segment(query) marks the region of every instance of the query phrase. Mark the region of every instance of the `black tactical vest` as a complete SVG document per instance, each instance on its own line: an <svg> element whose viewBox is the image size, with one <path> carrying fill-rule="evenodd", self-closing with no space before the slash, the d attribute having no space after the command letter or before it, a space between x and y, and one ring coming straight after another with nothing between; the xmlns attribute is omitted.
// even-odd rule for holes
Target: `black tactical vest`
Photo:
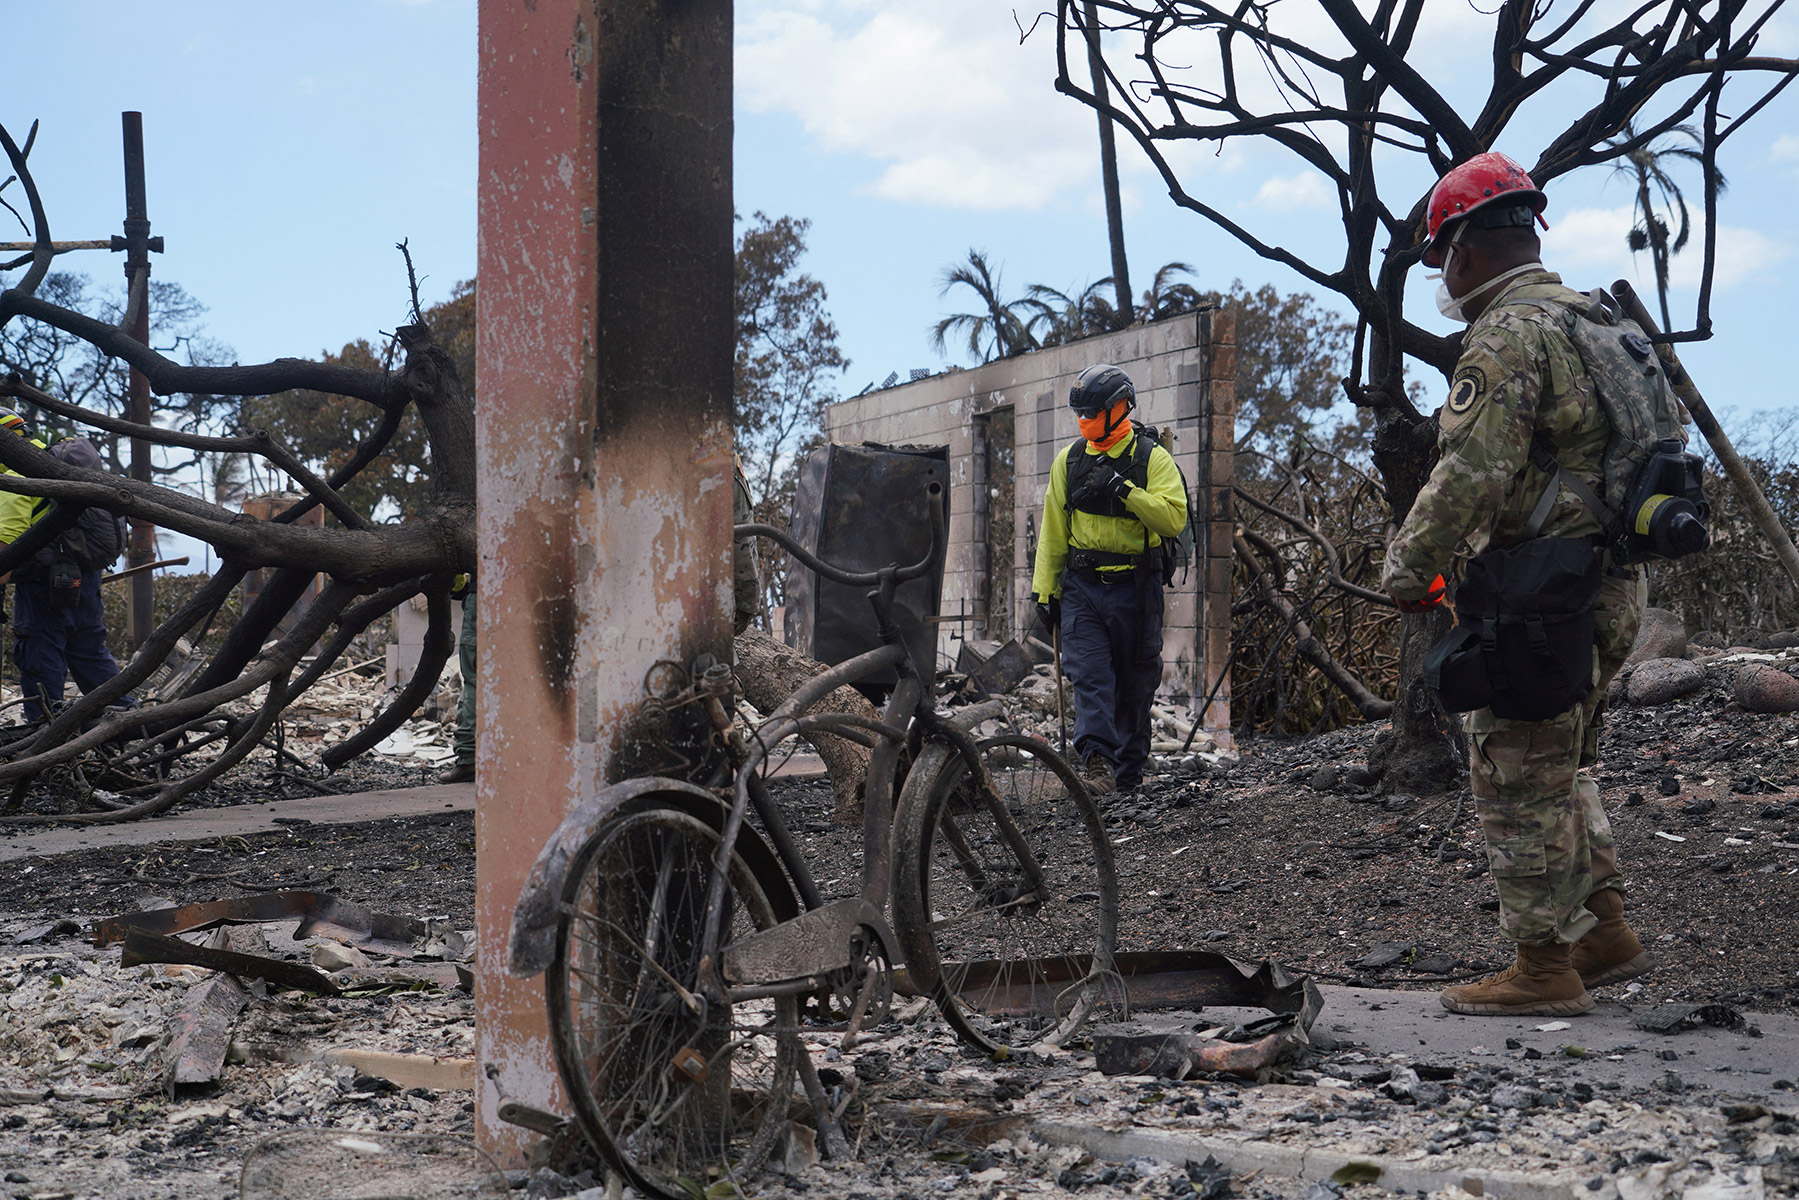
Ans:
<svg viewBox="0 0 1799 1200"><path fill-rule="evenodd" d="M1091 472L1099 456L1085 453L1086 439L1082 437L1071 443L1066 459L1065 512L1080 511L1096 516L1138 518L1130 512L1121 499L1109 495L1092 498L1076 503L1071 499L1082 491L1080 485ZM1138 488L1147 488L1151 448L1150 441L1137 429L1128 454L1120 459L1128 459L1128 467L1121 460L1114 460L1114 465Z"/></svg>

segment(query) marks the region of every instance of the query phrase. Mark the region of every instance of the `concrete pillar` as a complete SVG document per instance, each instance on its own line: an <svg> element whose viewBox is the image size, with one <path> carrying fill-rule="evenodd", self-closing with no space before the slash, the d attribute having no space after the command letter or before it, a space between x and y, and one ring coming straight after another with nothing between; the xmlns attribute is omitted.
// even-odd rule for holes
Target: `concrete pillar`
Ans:
<svg viewBox="0 0 1799 1200"><path fill-rule="evenodd" d="M512 981L502 971L506 929L527 867L564 814L611 782L655 765L656 749L636 736L646 673L658 661L730 656L730 397L732 378L731 0L721 0L480 0L480 208L477 447L480 508L477 902L480 960L477 988L477 1140L513 1162L528 1136L496 1120L501 1096L566 1113L547 1039L542 980Z"/></svg>

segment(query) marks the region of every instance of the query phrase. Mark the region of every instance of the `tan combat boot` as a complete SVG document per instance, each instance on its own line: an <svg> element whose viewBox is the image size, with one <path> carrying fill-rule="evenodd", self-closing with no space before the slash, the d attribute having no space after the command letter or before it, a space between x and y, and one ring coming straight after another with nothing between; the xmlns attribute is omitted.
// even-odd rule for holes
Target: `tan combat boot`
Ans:
<svg viewBox="0 0 1799 1200"><path fill-rule="evenodd" d="M1595 1005L1571 964L1571 945L1553 943L1518 943L1515 963L1500 973L1475 983L1445 989L1440 998L1444 1007L1453 1012L1471 1015L1575 1015L1589 1011Z"/></svg>
<svg viewBox="0 0 1799 1200"><path fill-rule="evenodd" d="M1646 974L1653 969L1655 961L1623 919L1623 893L1609 887L1595 891L1584 904L1598 919L1598 924L1573 946L1571 964L1587 988L1625 981Z"/></svg>
<svg viewBox="0 0 1799 1200"><path fill-rule="evenodd" d="M1117 790L1113 765L1102 755L1096 752L1089 754L1080 775L1090 795L1096 798L1114 794Z"/></svg>

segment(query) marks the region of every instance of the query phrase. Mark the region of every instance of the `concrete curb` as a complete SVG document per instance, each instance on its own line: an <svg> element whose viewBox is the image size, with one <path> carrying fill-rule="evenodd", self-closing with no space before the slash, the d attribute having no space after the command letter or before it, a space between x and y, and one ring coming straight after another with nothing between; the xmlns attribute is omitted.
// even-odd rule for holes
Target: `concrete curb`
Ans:
<svg viewBox="0 0 1799 1200"><path fill-rule="evenodd" d="M125 823L34 827L31 832L0 838L0 862L40 856L47 857L97 848L201 840L214 837L274 831L282 827L278 822L346 824L453 811L472 811L475 803L475 784L465 783L376 790L335 796L316 796L180 812Z"/></svg>
<svg viewBox="0 0 1799 1200"><path fill-rule="evenodd" d="M1241 1141L1146 1129L1111 1131L1068 1122L1037 1120L1029 1124L1030 1135L1048 1144L1077 1147L1109 1162L1144 1156L1175 1165L1212 1157L1236 1175L1257 1172L1311 1181L1328 1181L1334 1173L1353 1163L1379 1169L1378 1186L1391 1190L1434 1192L1455 1186L1473 1195L1515 1200L1574 1200L1590 1194L1582 1182L1543 1175L1478 1168L1426 1167L1414 1161L1254 1141Z"/></svg>

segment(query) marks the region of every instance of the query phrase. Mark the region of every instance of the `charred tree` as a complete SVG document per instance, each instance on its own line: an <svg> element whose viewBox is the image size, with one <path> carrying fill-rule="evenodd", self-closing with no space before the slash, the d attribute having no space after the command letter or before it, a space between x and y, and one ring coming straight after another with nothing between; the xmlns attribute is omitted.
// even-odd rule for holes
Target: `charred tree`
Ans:
<svg viewBox="0 0 1799 1200"><path fill-rule="evenodd" d="M737 635L734 643L737 660L737 676L745 697L763 713L771 712L826 667L767 636L752 631ZM860 821L870 749L838 735L819 734L812 737L831 782L834 801L832 819L842 824ZM876 720L880 713L859 693L847 685L831 693L806 712L845 712Z"/></svg>
<svg viewBox="0 0 1799 1200"><path fill-rule="evenodd" d="M398 369L366 369L287 358L254 366L186 366L168 359L120 328L57 305L37 294L55 254L49 223L28 163L36 126L21 147L3 127L0 139L29 213L33 250L0 268L26 271L13 287L0 291L0 322L35 321L83 340L141 373L155 393L252 397L303 389L371 404L383 414L374 432L342 467L323 478L264 428L217 436L142 424L69 403L13 376L0 381L0 397L28 403L73 424L170 448L253 455L287 476L304 498L266 521L234 512L169 487L73 467L21 437L0 437L0 490L50 498L62 507L95 506L206 541L223 561L214 580L156 630L113 680L73 701L44 724L0 734L0 782L9 786L14 810L28 781L55 766L103 770L128 782L117 802L88 794L87 810L53 816L13 813L3 819L113 821L164 810L253 751L284 710L324 675L355 635L416 593L426 595L433 623L418 680L327 760L332 770L411 715L429 694L447 654L447 595L453 577L476 566L474 408L450 356L435 342L412 295L415 322L397 330ZM422 515L397 523L379 523L344 499L341 489L384 451L408 411L415 412L426 435L430 501ZM146 682L180 638L213 619L244 573L273 568L272 582L226 634L222 647L179 696L166 703L122 709L108 707ZM329 581L322 594L287 633L270 641L300 592L316 574ZM31 537L0 548L0 574L28 561ZM264 693L250 718L223 716L225 705ZM296 518L321 505L337 522L331 527L298 525ZM200 768L175 774L183 757L204 747L212 757ZM324 652L303 663L312 646L322 641Z"/></svg>

